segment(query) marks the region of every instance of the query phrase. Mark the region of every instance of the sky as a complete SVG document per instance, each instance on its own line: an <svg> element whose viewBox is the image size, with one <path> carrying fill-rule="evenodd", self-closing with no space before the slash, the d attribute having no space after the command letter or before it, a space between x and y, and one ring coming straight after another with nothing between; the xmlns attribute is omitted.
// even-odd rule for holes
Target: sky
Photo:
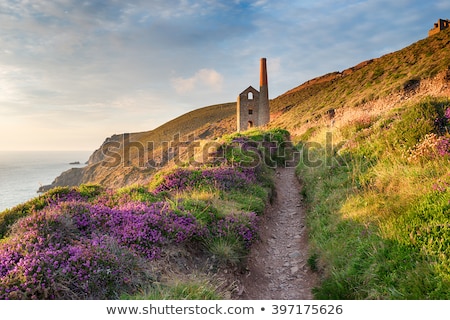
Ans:
<svg viewBox="0 0 450 320"><path fill-rule="evenodd" d="M426 37L428 31L439 18L450 19L450 1L446 0L304 0L130 0L0 0L0 150L96 150L107 137L114 134L151 130L173 118L203 106L235 101L238 94L250 85L259 88L259 61L261 57L267 58L270 99L274 98L310 79L331 72L344 70L361 62L398 50Z"/></svg>

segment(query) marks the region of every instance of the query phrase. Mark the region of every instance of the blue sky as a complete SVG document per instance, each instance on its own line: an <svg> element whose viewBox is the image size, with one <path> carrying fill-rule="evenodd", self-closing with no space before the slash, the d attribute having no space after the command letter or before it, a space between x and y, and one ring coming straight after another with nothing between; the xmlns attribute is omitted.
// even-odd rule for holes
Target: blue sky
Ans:
<svg viewBox="0 0 450 320"><path fill-rule="evenodd" d="M428 31L439 18L450 18L450 0L368 0L364 1L318 0L311 1L275 0L137 0L133 1L103 0L84 1L80 0L0 0L0 137L0 150L94 150L109 136L118 133L150 130L177 116L197 108L218 103L234 101L239 93L250 85L257 87L259 82L259 58L267 57L269 77L269 96L273 98L314 77L330 72L343 70L365 60L395 51L426 37Z"/></svg>

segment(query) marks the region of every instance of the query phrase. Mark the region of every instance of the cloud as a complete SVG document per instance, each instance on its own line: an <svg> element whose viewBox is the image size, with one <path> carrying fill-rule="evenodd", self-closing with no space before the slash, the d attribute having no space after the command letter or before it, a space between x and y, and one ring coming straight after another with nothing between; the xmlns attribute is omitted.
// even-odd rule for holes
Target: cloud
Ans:
<svg viewBox="0 0 450 320"><path fill-rule="evenodd" d="M353 0L349 1L315 0L296 1L286 0L138 0L129 1L95 0L84 1L72 0L37 1L23 0L0 0L0 135L15 136L1 126L7 123L22 124L13 126L9 130L23 131L25 127L46 132L45 124L60 129L67 125L71 128L86 128L81 131L101 136L80 143L96 149L91 141L103 141L104 137L121 131L148 130L183 113L202 106L235 100L236 95L249 85L258 86L259 58L267 56L271 99L315 76L343 69L386 52L399 49L425 36L436 20L442 17L442 10L449 7L448 1L440 0L431 3L420 0ZM70 138L80 136L78 132Z"/></svg>
<svg viewBox="0 0 450 320"><path fill-rule="evenodd" d="M201 69L196 72L194 76L187 78L177 77L172 79L172 85L176 91L180 94L185 94L191 92L195 90L211 90L219 93L222 89L224 79L222 75L215 70L211 69Z"/></svg>

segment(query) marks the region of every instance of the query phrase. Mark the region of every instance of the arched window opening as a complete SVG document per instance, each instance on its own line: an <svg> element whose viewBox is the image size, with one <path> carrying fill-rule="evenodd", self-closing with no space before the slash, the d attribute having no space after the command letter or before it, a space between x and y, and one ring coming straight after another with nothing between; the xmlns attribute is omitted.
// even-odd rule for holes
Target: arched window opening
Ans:
<svg viewBox="0 0 450 320"><path fill-rule="evenodd" d="M253 126L253 122L252 121L248 121L248 128L252 128Z"/></svg>
<svg viewBox="0 0 450 320"><path fill-rule="evenodd" d="M253 92L248 92L248 100L253 100Z"/></svg>

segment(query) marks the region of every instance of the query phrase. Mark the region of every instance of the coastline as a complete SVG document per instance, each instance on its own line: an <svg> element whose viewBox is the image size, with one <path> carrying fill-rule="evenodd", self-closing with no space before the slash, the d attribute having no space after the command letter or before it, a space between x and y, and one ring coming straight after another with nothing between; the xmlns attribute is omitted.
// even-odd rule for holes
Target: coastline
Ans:
<svg viewBox="0 0 450 320"><path fill-rule="evenodd" d="M45 185L51 184L53 180L63 172L75 168L80 168L84 167L87 160L93 151L82 150L80 151L0 151L0 212L18 205L29 200L39 196L38 189ZM69 164L77 161L81 162L79 165Z"/></svg>

